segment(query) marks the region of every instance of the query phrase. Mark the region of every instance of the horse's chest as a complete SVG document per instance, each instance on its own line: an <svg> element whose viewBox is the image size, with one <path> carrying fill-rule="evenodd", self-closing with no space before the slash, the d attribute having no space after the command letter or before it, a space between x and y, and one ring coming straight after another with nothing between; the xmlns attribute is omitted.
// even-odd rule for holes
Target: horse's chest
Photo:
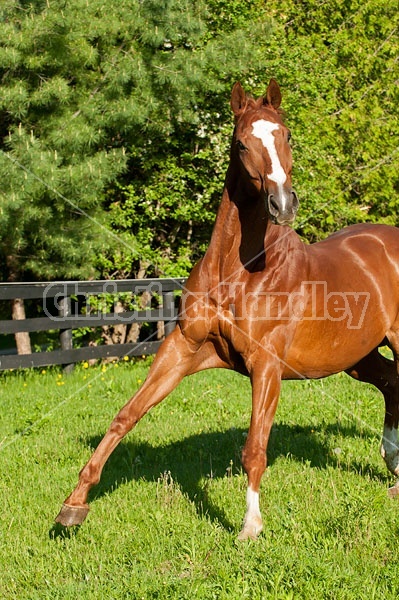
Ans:
<svg viewBox="0 0 399 600"><path fill-rule="evenodd" d="M197 343L201 343L206 339L225 340L228 346L240 354L245 354L252 351L261 344L268 340L276 329L286 331L289 337L293 324L292 315L302 308L298 298L298 294L287 291L286 287L276 286L273 280L264 276L258 280L253 276L250 281L223 281L209 287L208 291L193 290L183 298L181 316L181 327L185 335Z"/></svg>

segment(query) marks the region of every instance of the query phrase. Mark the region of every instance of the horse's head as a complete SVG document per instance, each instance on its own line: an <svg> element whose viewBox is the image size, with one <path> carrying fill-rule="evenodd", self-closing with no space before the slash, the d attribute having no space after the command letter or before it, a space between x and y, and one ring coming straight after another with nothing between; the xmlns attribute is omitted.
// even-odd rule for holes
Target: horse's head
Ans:
<svg viewBox="0 0 399 600"><path fill-rule="evenodd" d="M279 85L275 80L271 79L265 95L256 100L246 94L239 82L234 85L231 98L231 106L235 116L236 124L233 141L232 152L239 160L249 181L251 188L264 198L268 215L273 222L282 225L294 222L298 206L298 199L291 185L292 158L289 141L290 137L290 132L283 122L279 109L281 101L281 95Z"/></svg>

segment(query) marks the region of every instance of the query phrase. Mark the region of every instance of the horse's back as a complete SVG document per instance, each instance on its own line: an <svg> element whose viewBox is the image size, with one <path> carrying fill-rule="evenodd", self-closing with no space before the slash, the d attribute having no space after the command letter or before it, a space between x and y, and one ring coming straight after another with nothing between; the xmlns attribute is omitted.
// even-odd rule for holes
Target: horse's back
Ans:
<svg viewBox="0 0 399 600"><path fill-rule="evenodd" d="M310 245L309 249L317 250L328 247L331 248L335 246L339 247L341 244L357 242L358 241L368 245L381 243L390 245L392 244L399 249L399 228L390 225L382 224L360 223L345 227L339 231L335 232L323 240Z"/></svg>
<svg viewBox="0 0 399 600"><path fill-rule="evenodd" d="M354 282L358 283L364 277L369 278L370 274L375 274L377 278L384 275L384 267L386 276L391 273L396 283L396 276L399 276L399 229L390 225L372 224L366 224L350 225L331 235L326 239L308 246L307 252L310 263L310 269L313 274L331 273L338 283L344 279L356 277Z"/></svg>
<svg viewBox="0 0 399 600"><path fill-rule="evenodd" d="M361 224L347 227L323 240L307 247L307 256L309 263L306 293L307 302L303 317L298 322L295 335L286 361L295 369L287 369L285 377L295 377L295 371L309 377L320 377L347 369L380 344L388 332L399 325L399 229L385 225Z"/></svg>

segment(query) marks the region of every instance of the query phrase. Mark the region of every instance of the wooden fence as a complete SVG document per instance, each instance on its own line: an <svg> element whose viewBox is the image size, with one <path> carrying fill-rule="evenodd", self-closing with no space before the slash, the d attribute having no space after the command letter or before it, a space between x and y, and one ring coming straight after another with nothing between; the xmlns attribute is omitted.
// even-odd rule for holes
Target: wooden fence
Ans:
<svg viewBox="0 0 399 600"><path fill-rule="evenodd" d="M164 322L165 335L169 334L175 326L177 311L175 305L175 291L182 289L186 280L182 278L176 279L157 279L102 281L70 281L31 283L0 283L0 302L20 298L26 301L35 300L41 303L41 314L46 315L20 320L0 320L0 334L14 334L18 332L35 332L55 330L59 331L60 349L49 351L40 351L25 355L0 354L0 371L9 369L45 366L60 364L66 366L77 362L110 357L135 356L155 354L161 344L160 340L154 340L155 335L151 335L148 340L136 343L112 344L73 348L73 330L80 328L139 323ZM81 314L82 298L85 302L90 296L129 293L140 296L144 291L160 299L158 308L120 312L89 311L85 314Z"/></svg>

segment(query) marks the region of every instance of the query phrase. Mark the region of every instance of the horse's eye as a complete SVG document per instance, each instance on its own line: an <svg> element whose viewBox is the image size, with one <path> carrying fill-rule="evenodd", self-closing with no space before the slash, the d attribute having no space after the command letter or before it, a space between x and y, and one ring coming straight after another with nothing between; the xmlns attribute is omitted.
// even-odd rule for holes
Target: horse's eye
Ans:
<svg viewBox="0 0 399 600"><path fill-rule="evenodd" d="M247 150L246 146L239 140L237 140L237 145L240 151L244 151Z"/></svg>

